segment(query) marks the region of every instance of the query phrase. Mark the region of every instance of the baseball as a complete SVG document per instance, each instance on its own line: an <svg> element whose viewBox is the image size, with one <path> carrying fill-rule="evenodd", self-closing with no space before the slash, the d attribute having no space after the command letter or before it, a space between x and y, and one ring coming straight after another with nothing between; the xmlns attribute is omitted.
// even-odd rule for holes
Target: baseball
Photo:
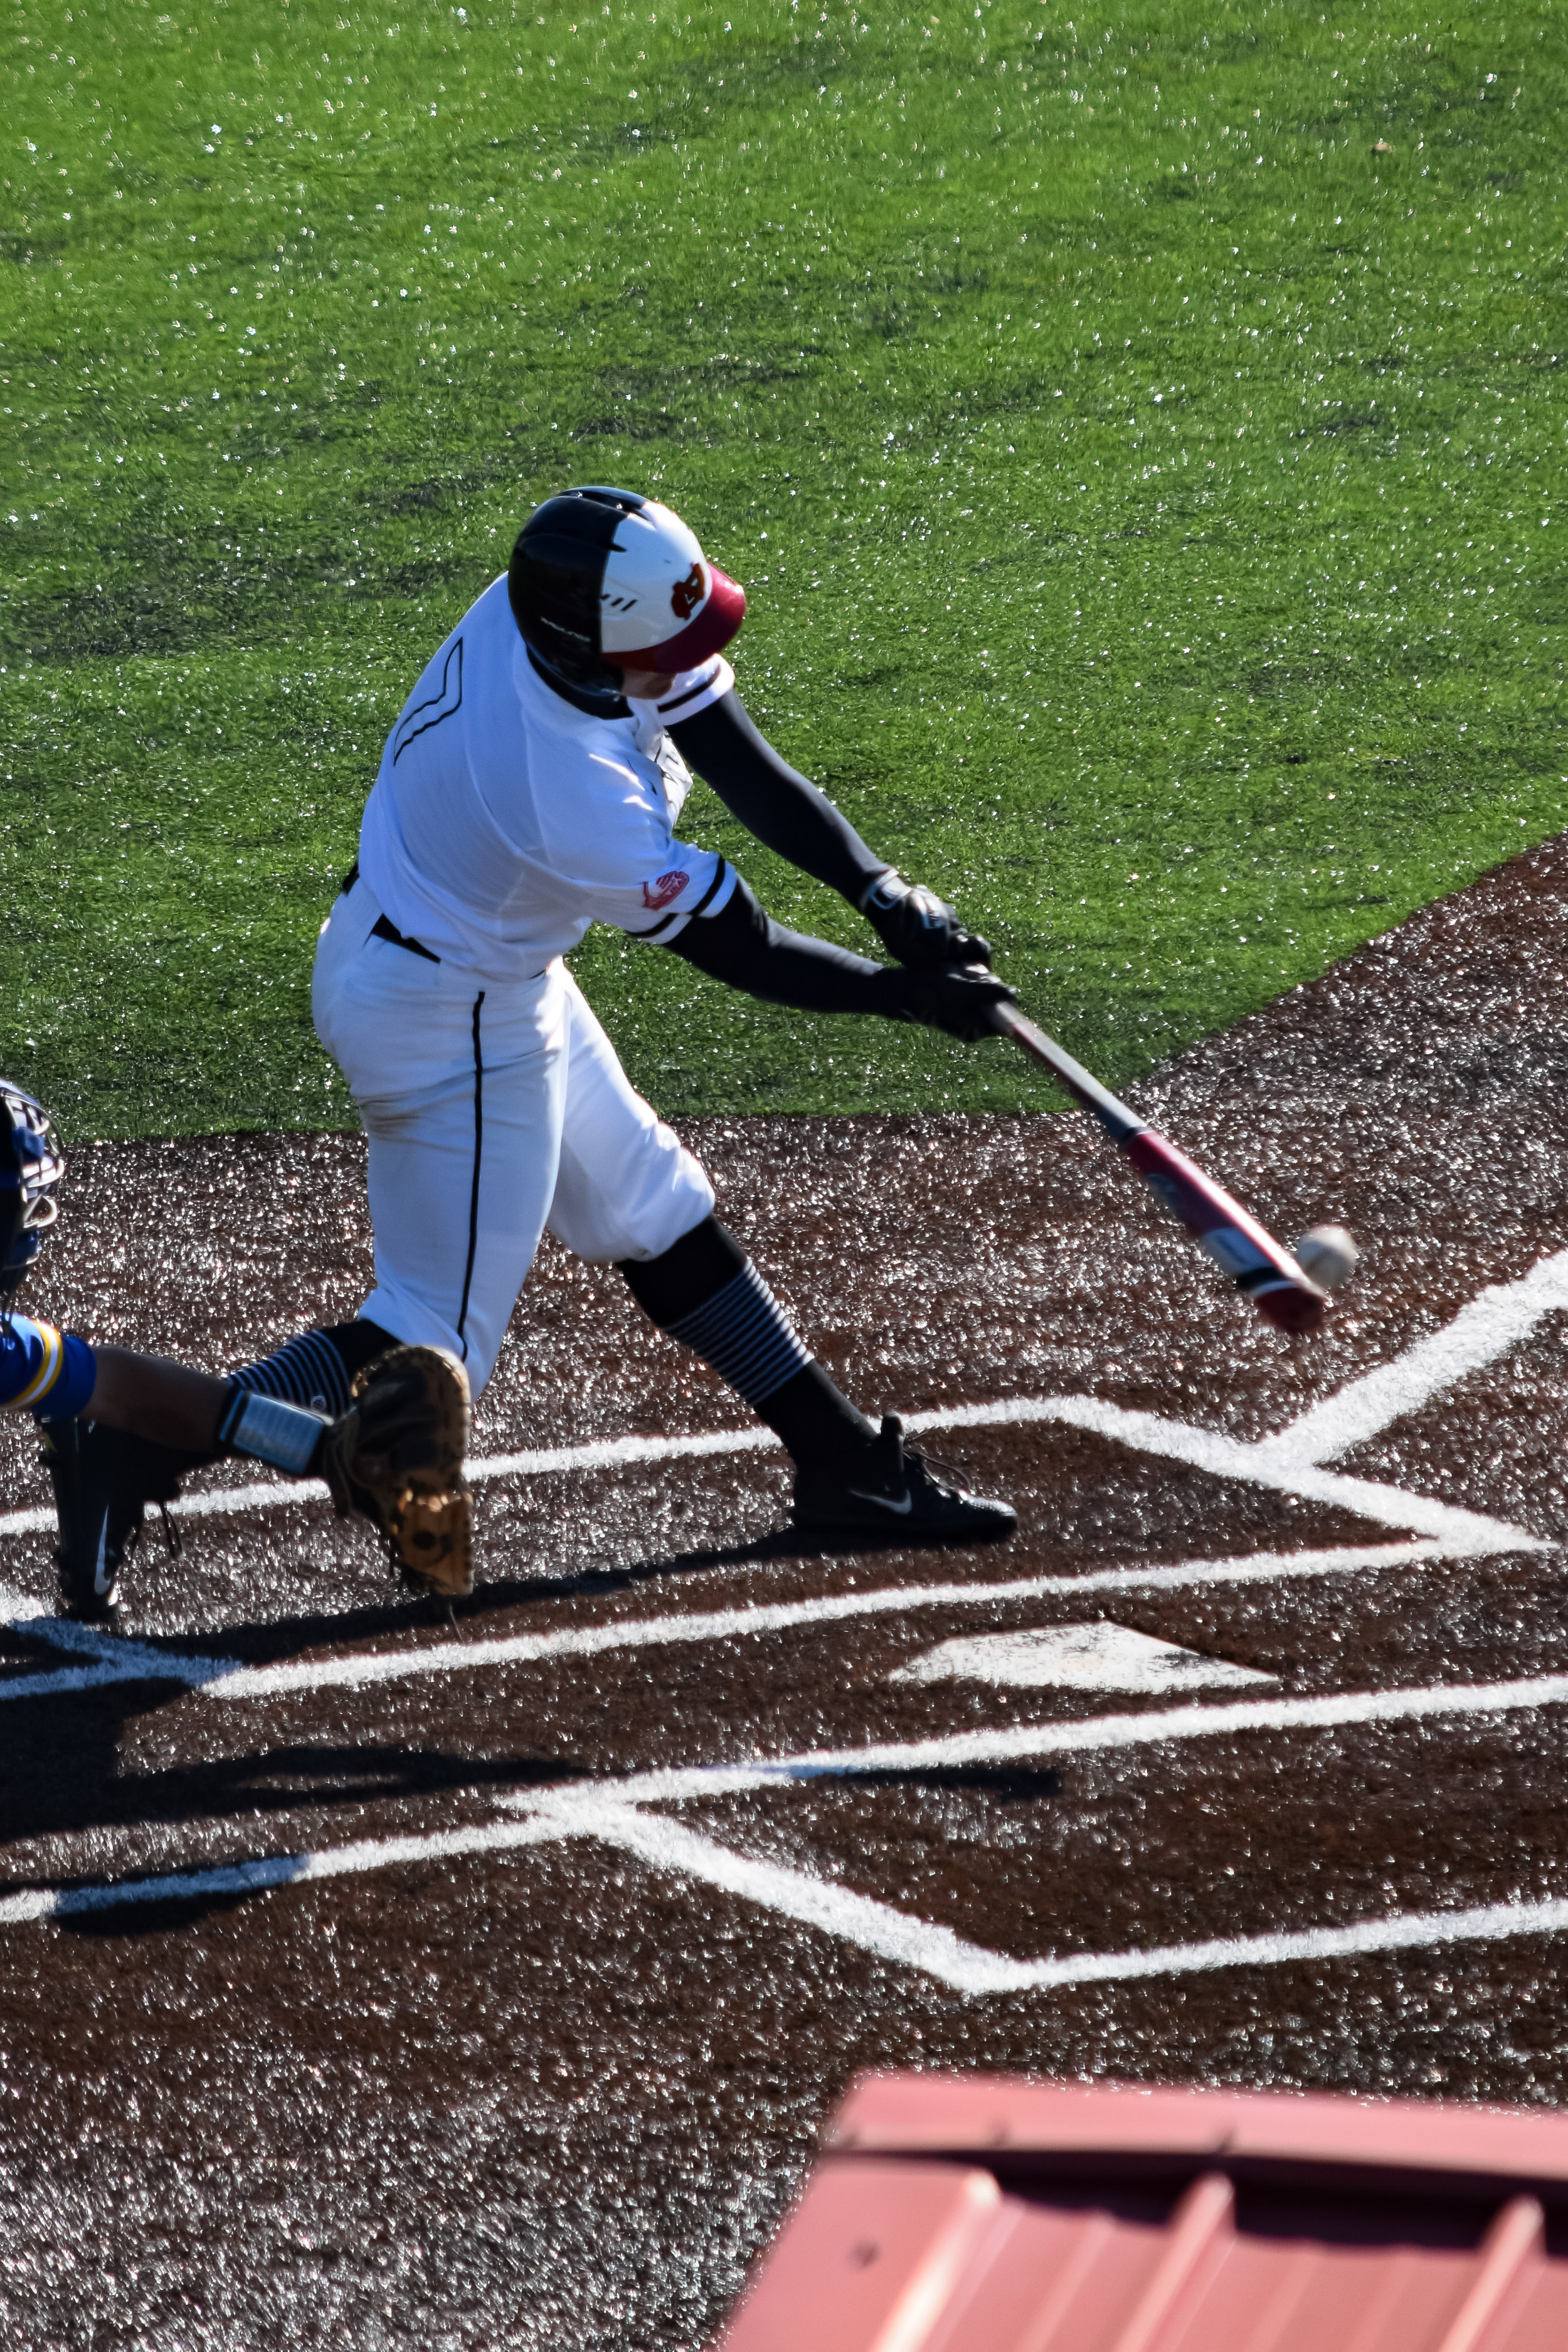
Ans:
<svg viewBox="0 0 1568 2352"><path fill-rule="evenodd" d="M1296 1245L1295 1255L1299 1264L1310 1279L1325 1291L1334 1291L1351 1276L1359 1262L1360 1251L1352 1235L1342 1226L1325 1224L1311 1228Z"/></svg>

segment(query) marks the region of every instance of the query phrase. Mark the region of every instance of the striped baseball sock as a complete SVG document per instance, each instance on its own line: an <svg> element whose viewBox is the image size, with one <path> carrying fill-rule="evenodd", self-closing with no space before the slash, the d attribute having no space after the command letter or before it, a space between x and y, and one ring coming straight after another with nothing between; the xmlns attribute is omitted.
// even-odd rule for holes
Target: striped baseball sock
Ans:
<svg viewBox="0 0 1568 2352"><path fill-rule="evenodd" d="M349 1409L352 1381L359 1370L396 1343L393 1336L363 1318L351 1323L297 1334L273 1353L227 1375L230 1387L277 1399L322 1412L333 1420Z"/></svg>
<svg viewBox="0 0 1568 2352"><path fill-rule="evenodd" d="M780 1437L793 1456L821 1476L849 1469L877 1435L876 1429L842 1393L800 1339L782 1307L743 1250L717 1219L711 1217L654 1260L622 1262L621 1270L646 1313L666 1331L701 1356Z"/></svg>
<svg viewBox="0 0 1568 2352"><path fill-rule="evenodd" d="M756 1410L812 1359L752 1263L748 1259L730 1281L692 1309L664 1322L663 1328L702 1358Z"/></svg>

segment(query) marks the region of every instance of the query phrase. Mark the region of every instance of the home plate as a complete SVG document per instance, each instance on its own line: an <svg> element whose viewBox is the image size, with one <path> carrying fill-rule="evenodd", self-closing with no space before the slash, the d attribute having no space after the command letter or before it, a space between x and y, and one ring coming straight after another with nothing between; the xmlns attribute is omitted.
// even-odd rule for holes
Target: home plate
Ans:
<svg viewBox="0 0 1568 2352"><path fill-rule="evenodd" d="M950 1640L939 1644L889 1677L895 1682L931 1682L953 1677L1014 1687L1058 1686L1102 1691L1158 1692L1199 1685L1253 1686L1274 1683L1275 1677L1194 1652L1112 1622L1099 1622Z"/></svg>

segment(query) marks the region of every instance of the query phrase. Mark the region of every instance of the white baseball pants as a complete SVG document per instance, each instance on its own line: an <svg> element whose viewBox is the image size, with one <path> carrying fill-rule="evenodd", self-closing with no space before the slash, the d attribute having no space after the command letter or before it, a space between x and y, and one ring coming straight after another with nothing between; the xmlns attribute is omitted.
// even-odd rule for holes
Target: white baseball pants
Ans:
<svg viewBox="0 0 1568 2352"><path fill-rule="evenodd" d="M544 1226L586 1261L641 1260L660 1255L712 1212L715 1194L703 1169L630 1085L609 1040L561 960L528 981L482 982L373 933L381 910L362 880L336 901L319 941L311 997L317 1034L345 1076L368 1135L368 1181L376 1286L360 1311L405 1343L442 1345L464 1360L476 1396L487 1382Z"/></svg>

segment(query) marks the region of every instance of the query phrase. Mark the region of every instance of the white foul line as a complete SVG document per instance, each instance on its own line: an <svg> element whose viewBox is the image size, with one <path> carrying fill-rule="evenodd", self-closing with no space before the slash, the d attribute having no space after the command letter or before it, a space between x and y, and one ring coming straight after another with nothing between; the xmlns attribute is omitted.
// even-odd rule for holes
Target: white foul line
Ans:
<svg viewBox="0 0 1568 2352"><path fill-rule="evenodd" d="M766 1769L771 1776L798 1780L831 1775L947 1769L1048 1755L1091 1753L1230 1734L1324 1729L1430 1719L1454 1715L1489 1716L1568 1705L1568 1675L1559 1674L1490 1684L1443 1685L1183 1706L1056 1723L952 1734L917 1741L795 1755Z"/></svg>
<svg viewBox="0 0 1568 2352"><path fill-rule="evenodd" d="M252 1859L186 1872L100 1885L26 1889L0 1899L0 1926L100 1911L131 1904L245 1895L274 1887L375 1871L405 1864L523 1847L558 1839L561 1833L547 1819L510 1819L461 1830L391 1839L361 1841L335 1849Z"/></svg>
<svg viewBox="0 0 1568 2352"><path fill-rule="evenodd" d="M1234 1559L1089 1571L1080 1576L1037 1576L982 1584L964 1582L900 1585L787 1603L746 1605L721 1612L682 1612L468 1643L449 1641L403 1650L252 1667L227 1656L163 1651L60 1618L20 1616L33 1602L0 1593L0 1622L8 1618L17 1633L86 1655L90 1664L0 1680L0 1704L127 1681L181 1682L214 1699L246 1699L302 1690L354 1686L661 1645L719 1642L927 1608L987 1607L1039 1598L1076 1602L1085 1594L1171 1590L1384 1570L1441 1558L1439 1547L1418 1541L1374 1547L1255 1554Z"/></svg>
<svg viewBox="0 0 1568 2352"><path fill-rule="evenodd" d="M1016 1959L968 1941L940 1924L921 1920L838 1885L738 1853L676 1822L610 1805L583 1812L592 1834L665 1872L691 1877L937 1979L958 1993L973 1997L1183 1975L1217 1969L1313 1962L1468 1940L1483 1941L1558 1933L1568 1927L1568 1901L1520 1899L1455 1912L1397 1913L1346 1925L1221 1938L1138 1950Z"/></svg>
<svg viewBox="0 0 1568 2352"><path fill-rule="evenodd" d="M925 1921L830 1881L745 1856L704 1837L681 1823L613 1802L563 1805L558 1818L580 1823L582 1831L668 1874L698 1879L728 1894L966 1991L1002 1989L970 1980L998 1959L940 1924Z"/></svg>
<svg viewBox="0 0 1568 2352"><path fill-rule="evenodd" d="M1010 1725L905 1742L821 1750L706 1765L655 1768L615 1787L616 1802L668 1802L828 1777L953 1769L1062 1754L1087 1754L1227 1735L1318 1730L1465 1716L1486 1717L1568 1705L1568 1675L1558 1674L1487 1684L1445 1684L1150 1709L1033 1725ZM35 1677L33 1687L86 1688L100 1681L130 1678L88 1667L79 1682L67 1673ZM30 1696L26 1680L0 1686L0 1693ZM669 1621L643 1621L668 1640ZM187 1668L214 1662L179 1661Z"/></svg>
<svg viewBox="0 0 1568 2352"><path fill-rule="evenodd" d="M239 1515L253 1509L295 1506L329 1500L329 1492L323 1482L312 1479L288 1482L269 1482L219 1487L181 1496L168 1507L172 1517L195 1517ZM55 1509L43 1505L0 1515L0 1538L53 1532L57 1523Z"/></svg>
<svg viewBox="0 0 1568 2352"><path fill-rule="evenodd" d="M529 1450L471 1460L465 1465L470 1484L500 1478L617 1468L665 1460L782 1449L772 1429L760 1425L739 1430L655 1436L631 1435L552 1449ZM171 1516L195 1517L237 1515L255 1509L299 1507L329 1501L329 1489L321 1479L305 1478L221 1486L181 1496L170 1506ZM40 1507L0 1516L0 1537L53 1530L57 1520L52 1507ZM921 1417L906 1416L906 1426L914 1427Z"/></svg>
<svg viewBox="0 0 1568 2352"><path fill-rule="evenodd" d="M1568 1307L1568 1250L1541 1260L1526 1276L1510 1283L1487 1286L1446 1326L1313 1407L1257 1450L1286 1468L1323 1463L1342 1455L1518 1345L1547 1314Z"/></svg>
<svg viewBox="0 0 1568 2352"><path fill-rule="evenodd" d="M33 1615L37 1601L15 1593L0 1591L0 1622L8 1623L16 1633L84 1659L84 1664L50 1672L18 1675L0 1679L0 1703L100 1687L110 1684L143 1681L181 1682L198 1685L223 1672L229 1662L216 1658L182 1656L118 1635L106 1627L85 1624L68 1618Z"/></svg>
<svg viewBox="0 0 1568 2352"><path fill-rule="evenodd" d="M1568 1924L1568 1901L1518 1898L1461 1911L1395 1914L1342 1926L1264 1934L1116 1954L1089 1954L1015 1965L1015 1985L1045 1988L1152 1978L1232 1967L1288 1965L1472 1940L1484 1941L1560 1933Z"/></svg>
<svg viewBox="0 0 1568 2352"><path fill-rule="evenodd" d="M1131 1411L1092 1397L1014 1398L919 1412L903 1416L909 1432L1058 1423L1076 1427L1152 1455L1179 1460L1209 1474L1340 1506L1374 1523L1429 1535L1447 1549L1471 1555L1551 1548L1521 1528L1385 1484L1351 1477L1280 1458L1275 1452L1290 1433L1255 1444L1152 1413ZM591 1469L699 1454L764 1450L778 1444L769 1430L655 1439L627 1438L535 1454L490 1457L468 1464L469 1479ZM326 1491L317 1481L215 1489L182 1498L171 1507L173 1515L192 1517L229 1515L252 1508L293 1506L324 1499ZM0 1536L42 1531L54 1526L53 1511L39 1508L0 1517Z"/></svg>
<svg viewBox="0 0 1568 2352"><path fill-rule="evenodd" d="M1454 1553L1474 1557L1522 1550L1541 1551L1553 1547L1516 1526L1394 1486L1300 1465L1283 1467L1265 1449L1276 1441L1250 1444L1147 1412L1130 1411L1090 1397L1016 1401L1007 1409L982 1406L955 1408L944 1418L944 1426L979 1426L990 1421L1055 1421L1079 1427L1152 1455L1178 1460L1214 1475L1334 1505L1373 1522L1426 1534Z"/></svg>
<svg viewBox="0 0 1568 2352"><path fill-rule="evenodd" d="M507 1801L507 1819L426 1836L363 1841L328 1851L264 1857L103 1885L20 1889L0 1901L0 1926L153 1902L237 1898L289 1884L369 1872L420 1861L505 1851L572 1837L591 1837L637 1856L652 1868L695 1879L932 1978L960 1994L981 1996L1184 1974L1217 1968L1310 1962L1454 1942L1554 1933L1568 1926L1568 1903L1515 1900L1461 1912L1399 1914L1348 1925L1226 1938L1135 1951L1012 1959L839 1885L738 1853L646 1807L844 1776L970 1766L1052 1754L1100 1752L1240 1732L1315 1730L1462 1714L1472 1717L1568 1704L1568 1675L1504 1683L1328 1695L1322 1697L1179 1707L727 1765L655 1769L609 1785L521 1794Z"/></svg>
<svg viewBox="0 0 1568 2352"><path fill-rule="evenodd" d="M1021 1726L1010 1725L916 1740L688 1766L655 1767L608 1784L596 1784L594 1794L619 1805L647 1805L705 1801L823 1780L974 1768L1053 1756L1079 1756L1246 1734L1311 1732L1465 1717L1479 1719L1568 1705L1567 1673L1489 1684L1437 1685L1285 1698L1185 1705Z"/></svg>
<svg viewBox="0 0 1568 2352"><path fill-rule="evenodd" d="M213 1661L219 1672L202 1677L206 1696L234 1699L328 1685L357 1685L668 1644L714 1643L920 1609L984 1607L1039 1599L1076 1601L1094 1592L1156 1591L1381 1570L1439 1557L1436 1545L1418 1543L1289 1554L1263 1553L1236 1559L1094 1571L1079 1576L1038 1576L983 1584L955 1582L882 1588L788 1603L752 1605L710 1612L682 1612L474 1643L422 1646L418 1650L251 1668Z"/></svg>

